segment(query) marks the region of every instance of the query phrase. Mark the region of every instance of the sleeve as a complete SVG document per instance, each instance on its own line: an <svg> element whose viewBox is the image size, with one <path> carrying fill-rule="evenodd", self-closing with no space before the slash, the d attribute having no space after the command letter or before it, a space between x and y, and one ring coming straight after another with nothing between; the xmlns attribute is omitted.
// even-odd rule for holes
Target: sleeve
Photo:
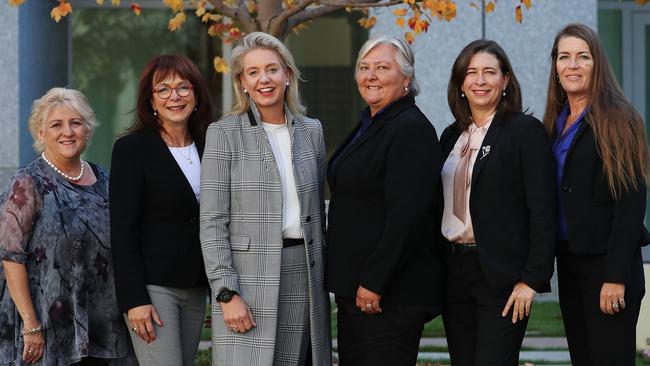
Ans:
<svg viewBox="0 0 650 366"><path fill-rule="evenodd" d="M231 169L232 154L224 130L218 126L218 122L213 124L207 129L206 142L201 168L200 219L200 238L206 272L213 293L217 293L220 289L227 288L240 293L238 276L233 266L229 230L231 203Z"/></svg>
<svg viewBox="0 0 650 366"><path fill-rule="evenodd" d="M643 222L645 217L646 201L646 184L643 178L637 177L637 189L630 188L628 192L622 192L620 196L614 200L614 204L612 225L607 243L605 282L625 284L629 283L630 279L633 260L639 249L642 244L642 234L644 229Z"/></svg>
<svg viewBox="0 0 650 366"><path fill-rule="evenodd" d="M324 136L323 130L320 121L318 121L318 141L316 153L319 186L320 198L320 209L323 238L325 238L326 228L327 225L326 220L327 217L325 211L325 193L324 189L326 177L327 157L327 153Z"/></svg>
<svg viewBox="0 0 650 366"><path fill-rule="evenodd" d="M529 215L529 246L528 257L521 280L537 292L549 292L548 284L553 274L556 240L556 185L554 167L554 159L549 141L541 122L533 120L521 131L522 135L520 150L521 158L524 193Z"/></svg>
<svg viewBox="0 0 650 366"><path fill-rule="evenodd" d="M142 253L141 232L142 228L143 204L142 198L145 187L145 174L138 158L142 152L137 151L138 147L130 141L125 141L123 137L115 142L112 153L109 183L110 218L111 242L116 292L119 308L123 313L135 307L151 303L146 287L144 264Z"/></svg>
<svg viewBox="0 0 650 366"><path fill-rule="evenodd" d="M27 245L30 239L34 223L40 212L42 205L42 199L30 175L20 173L11 180L7 190L0 198L0 259L6 261L25 264L28 258Z"/></svg>
<svg viewBox="0 0 650 366"><path fill-rule="evenodd" d="M431 227L433 218L434 202L440 175L441 157L439 142L433 126L426 120L417 119L410 121L394 121L400 125L396 130L386 155L384 188L385 196L385 218L383 232L376 248L365 262L361 272L360 285L378 294L383 293L392 276L407 261L418 245L422 245L421 240L417 233Z"/></svg>

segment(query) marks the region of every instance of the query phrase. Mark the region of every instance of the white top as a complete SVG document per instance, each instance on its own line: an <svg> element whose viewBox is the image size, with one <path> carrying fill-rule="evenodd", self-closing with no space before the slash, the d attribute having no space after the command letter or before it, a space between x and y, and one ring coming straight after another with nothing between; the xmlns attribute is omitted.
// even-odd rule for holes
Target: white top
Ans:
<svg viewBox="0 0 650 366"><path fill-rule="evenodd" d="M296 188L292 162L291 140L287 123L281 125L262 122L262 125L265 131L274 155L282 184L283 210L283 221L282 225L283 233L283 238L303 238L300 220L300 205Z"/></svg>
<svg viewBox="0 0 650 366"><path fill-rule="evenodd" d="M475 243L471 216L470 214L469 203L471 192L471 184L467 187L466 202L466 217L464 223L454 215L453 210L454 180L455 172L461 157L461 151L467 142L471 132L469 165L468 172L468 179L471 183L473 168L479 154L484 157L489 153L489 147L485 146L485 151L481 151L481 146L489 128L492 122L493 116L488 119L488 121L480 128L473 124L461 134L444 164L441 172L444 202L444 208L441 229L443 235L449 242L466 243Z"/></svg>
<svg viewBox="0 0 650 366"><path fill-rule="evenodd" d="M174 158L184 174L192 189L198 202L199 199L200 191L200 158L196 146L193 142L191 145L183 147L168 147Z"/></svg>

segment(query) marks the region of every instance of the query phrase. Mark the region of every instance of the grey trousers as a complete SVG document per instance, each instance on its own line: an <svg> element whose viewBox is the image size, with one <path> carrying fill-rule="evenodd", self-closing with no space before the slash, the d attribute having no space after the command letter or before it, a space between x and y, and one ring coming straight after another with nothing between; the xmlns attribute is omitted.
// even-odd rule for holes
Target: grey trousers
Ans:
<svg viewBox="0 0 650 366"><path fill-rule="evenodd" d="M207 289L201 288L182 289L152 285L146 285L151 300L163 323L163 328L154 323L156 338L154 342L148 344L134 333L130 331L131 340L140 366L191 366L193 362L198 346L203 322L205 314ZM127 325L130 329L130 324L126 318Z"/></svg>
<svg viewBox="0 0 650 366"><path fill-rule="evenodd" d="M309 303L310 299L308 271L305 247L301 245L282 249L280 286L279 291L278 317L276 333L276 340L273 366L304 366L310 344L310 318Z"/></svg>

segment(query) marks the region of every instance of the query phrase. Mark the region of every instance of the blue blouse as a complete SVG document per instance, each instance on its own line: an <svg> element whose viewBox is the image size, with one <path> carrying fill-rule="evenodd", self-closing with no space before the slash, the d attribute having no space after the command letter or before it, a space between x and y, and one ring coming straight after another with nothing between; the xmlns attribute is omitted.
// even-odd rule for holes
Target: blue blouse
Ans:
<svg viewBox="0 0 650 366"><path fill-rule="evenodd" d="M586 114L587 108L583 111L574 124L570 126L566 132L562 134L570 112L568 103L561 110L557 117L556 126L556 137L553 143L553 151L556 162L556 171L558 190L557 198L558 208L558 240L568 240L568 234L565 211L564 211L562 199L559 193L561 188L566 157L577 132L583 122L583 118Z"/></svg>

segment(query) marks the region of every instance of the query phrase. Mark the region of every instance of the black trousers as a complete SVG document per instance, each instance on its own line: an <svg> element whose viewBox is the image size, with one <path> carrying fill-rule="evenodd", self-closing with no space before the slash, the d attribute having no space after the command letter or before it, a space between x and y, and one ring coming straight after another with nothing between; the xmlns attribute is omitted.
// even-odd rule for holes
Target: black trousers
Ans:
<svg viewBox="0 0 650 366"><path fill-rule="evenodd" d="M337 310L338 351L340 366L412 366L416 364L420 340L425 323L432 319L434 314L431 308L426 307L410 306L382 305L382 314L368 315L357 308L353 299L346 299L336 296Z"/></svg>
<svg viewBox="0 0 650 366"><path fill-rule="evenodd" d="M604 280L606 255L583 255L570 253L561 245L558 252L558 279L560 303L572 364L576 366L635 366L636 328L641 302L645 292L642 260L640 250L630 265L631 281L625 288L625 310L613 315L603 314L600 309L600 292Z"/></svg>
<svg viewBox="0 0 650 366"><path fill-rule="evenodd" d="M442 315L452 366L515 366L519 364L519 353L527 324L528 318L512 323L512 311L505 317L500 316L512 290L496 290L487 283L481 268L478 252L469 253L448 253L445 258L445 275L446 279L445 298Z"/></svg>
<svg viewBox="0 0 650 366"><path fill-rule="evenodd" d="M82 360L70 366L108 366L109 364L107 360L105 359L98 358L92 357L83 357Z"/></svg>

